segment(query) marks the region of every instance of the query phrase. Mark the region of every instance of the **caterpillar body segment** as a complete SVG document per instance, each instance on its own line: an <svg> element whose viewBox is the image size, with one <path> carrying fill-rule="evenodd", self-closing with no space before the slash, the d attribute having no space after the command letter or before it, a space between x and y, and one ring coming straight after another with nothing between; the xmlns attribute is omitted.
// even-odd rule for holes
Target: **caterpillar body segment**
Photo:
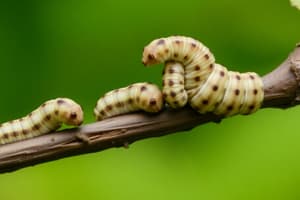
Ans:
<svg viewBox="0 0 300 200"><path fill-rule="evenodd" d="M107 93L97 101L97 104L94 110L94 113L98 121L110 117L114 116L128 113L140 110L143 110L147 112L158 112L162 109L163 105L163 99L161 91L156 85L144 82L145 83L136 83L129 86L114 90Z"/></svg>
<svg viewBox="0 0 300 200"><path fill-rule="evenodd" d="M0 125L0 144L4 144L26 139L30 138L44 134L49 133L59 128L63 123L74 126L79 126L83 121L83 112L80 105L70 99L64 98L58 98L56 99L50 100L41 105L41 106L26 116L22 118L6 122Z"/></svg>
<svg viewBox="0 0 300 200"><path fill-rule="evenodd" d="M243 103L243 104L240 109L240 113L245 115L250 114L258 110L263 102L264 96L263 82L262 82L260 77L256 73L252 72L242 73L242 78L244 81L244 87L248 89L245 90L245 100Z"/></svg>
<svg viewBox="0 0 300 200"><path fill-rule="evenodd" d="M244 98L244 88L242 82L240 73L236 72L229 71L228 74L228 80L226 85L226 89L222 100L213 112L218 115L230 116L239 113L240 106L243 104Z"/></svg>
<svg viewBox="0 0 300 200"><path fill-rule="evenodd" d="M165 67L163 75L163 96L165 101L173 108L178 108L182 107L186 105L188 99L186 91L184 87L184 70L183 66L179 63L170 61L165 64Z"/></svg>
<svg viewBox="0 0 300 200"><path fill-rule="evenodd" d="M205 83L194 89L190 90L189 91L190 103L191 107L192 107L200 113L213 112L220 103L222 102L228 81L228 72L226 68L216 63L213 71L210 75L205 82Z"/></svg>

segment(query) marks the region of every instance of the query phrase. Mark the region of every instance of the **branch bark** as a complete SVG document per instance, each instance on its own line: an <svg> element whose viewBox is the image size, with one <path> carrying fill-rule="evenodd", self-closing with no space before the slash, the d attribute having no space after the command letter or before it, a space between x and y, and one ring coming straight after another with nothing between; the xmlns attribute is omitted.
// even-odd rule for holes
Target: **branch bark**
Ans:
<svg viewBox="0 0 300 200"><path fill-rule="evenodd" d="M34 165L71 156L100 151L114 147L128 147L128 145L138 140L153 137L157 137L181 131L189 130L201 124L211 122L219 122L223 119L219 116L211 114L200 115L188 107L178 110L174 110L166 109L158 114L136 113L119 116L90 124L84 125L79 128L66 130L6 145L0 146L0 173L11 172L25 167ZM295 49L283 63L273 71L263 77L265 95L262 108L270 107L279 108L286 108L294 106L300 103L300 44Z"/></svg>

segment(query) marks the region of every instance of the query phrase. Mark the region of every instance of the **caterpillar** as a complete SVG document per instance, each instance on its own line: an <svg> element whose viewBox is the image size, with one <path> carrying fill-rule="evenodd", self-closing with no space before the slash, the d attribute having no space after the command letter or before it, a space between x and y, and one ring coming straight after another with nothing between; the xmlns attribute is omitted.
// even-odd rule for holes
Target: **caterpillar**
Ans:
<svg viewBox="0 0 300 200"><path fill-rule="evenodd" d="M161 63L165 63L165 73L168 69L172 69L172 72L182 72L175 75L177 76L163 75L163 91L178 91L177 88L185 88L177 93L176 92L172 95L168 94L164 95L166 102L172 107L178 107L186 104L186 100L177 98L178 95L181 96L186 92L188 99L188 103L196 110L200 113L212 112L218 115L230 116L236 114L249 114L255 112L261 105L264 96L262 79L254 72L241 73L229 71L222 65L215 63L215 58L208 48L200 42L192 38L183 36L172 36L165 38L160 38L152 41L144 48L142 60L143 64L147 66ZM176 84L166 84L166 82L171 83L176 82ZM175 101L177 106L173 106ZM180 82L176 80L185 80Z"/></svg>
<svg viewBox="0 0 300 200"><path fill-rule="evenodd" d="M30 138L44 134L49 133L59 128L63 123L68 125L79 126L83 121L83 112L80 105L70 99L66 98L58 98L51 100L47 101L38 108L26 116L19 119L14 120L4 123L0 125L0 144L5 144L22 140Z"/></svg>
<svg viewBox="0 0 300 200"><path fill-rule="evenodd" d="M147 112L158 112L162 109L163 103L163 99L161 91L156 85L144 82L142 83L136 83L119 89L113 90L105 94L100 98L98 100L95 108L94 109L94 114L97 120L99 121L106 118L127 113L134 112L134 111L143 110Z"/></svg>

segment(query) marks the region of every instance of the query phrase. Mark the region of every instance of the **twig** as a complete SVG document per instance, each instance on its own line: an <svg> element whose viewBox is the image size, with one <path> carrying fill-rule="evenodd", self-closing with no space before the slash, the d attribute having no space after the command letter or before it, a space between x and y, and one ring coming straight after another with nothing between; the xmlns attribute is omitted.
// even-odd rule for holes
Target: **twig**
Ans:
<svg viewBox="0 0 300 200"><path fill-rule="evenodd" d="M157 137L181 131L189 130L201 124L209 122L219 122L222 120L220 116L216 116L212 114L201 115L197 113L187 106L185 109L175 110L166 109L158 114L137 113L114 117L96 123L88 124L76 129L70 129L6 145L0 146L0 173L11 172L26 167L70 156L100 151L106 149L114 147L123 147L127 148L129 144L141 139L153 137ZM298 46L290 55L280 66L270 73L263 77L265 95L263 104L263 108L267 107L284 108L291 107L300 103L300 46Z"/></svg>

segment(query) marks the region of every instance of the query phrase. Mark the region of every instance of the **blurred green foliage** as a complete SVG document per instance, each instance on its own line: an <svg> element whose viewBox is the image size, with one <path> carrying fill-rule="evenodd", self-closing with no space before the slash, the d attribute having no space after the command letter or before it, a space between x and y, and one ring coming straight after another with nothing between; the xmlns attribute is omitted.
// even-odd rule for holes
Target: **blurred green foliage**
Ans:
<svg viewBox="0 0 300 200"><path fill-rule="evenodd" d="M46 100L60 96L70 97L81 103L85 111L85 123L94 122L92 111L98 97L109 90L140 81L150 81L160 85L162 66L146 68L141 65L142 48L154 38L178 34L190 36L199 39L211 49L218 61L233 70L246 71L255 71L262 75L270 71L284 60L299 39L300 12L290 6L289 1L256 0L248 1L226 0L213 1L205 0L189 0L115 1L111 0L59 1L4 1L0 2L0 59L2 98L0 99L1 121L5 121L23 116ZM187 132L154 139L143 140L131 145L129 149L111 149L103 152L73 157L23 169L13 173L0 175L1 200L100 199L110 200L119 199L184 199L229 200L252 199L292 200L300 198L299 186L300 182L300 133L297 129L300 107L284 110L264 109L251 116L238 116L227 119L218 125L210 123Z"/></svg>

